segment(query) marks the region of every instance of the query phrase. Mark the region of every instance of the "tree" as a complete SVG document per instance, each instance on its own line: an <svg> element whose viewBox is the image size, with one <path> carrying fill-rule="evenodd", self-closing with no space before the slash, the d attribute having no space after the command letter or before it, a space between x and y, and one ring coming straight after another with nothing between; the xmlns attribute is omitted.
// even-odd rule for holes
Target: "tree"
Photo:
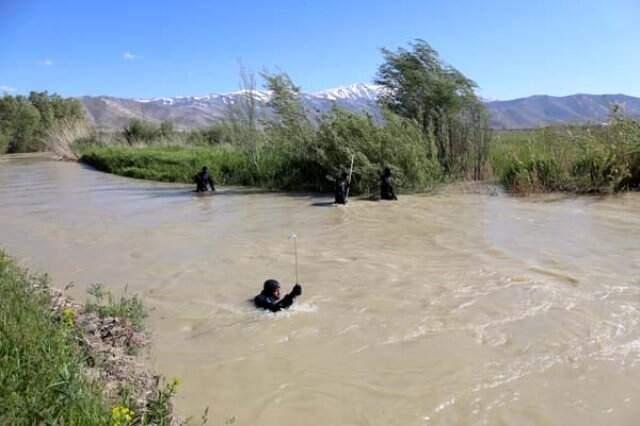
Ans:
<svg viewBox="0 0 640 426"><path fill-rule="evenodd" d="M161 136L160 127L151 122L135 118L130 120L127 126L123 130L123 135L130 146L136 143L151 143Z"/></svg>
<svg viewBox="0 0 640 426"><path fill-rule="evenodd" d="M60 123L71 124L85 119L81 103L74 99L66 99L56 95L50 95L46 92L31 92L28 97L20 96L15 97L7 95L0 98L0 154L6 152L28 152L44 150L47 146L46 141L48 133Z"/></svg>
<svg viewBox="0 0 640 426"><path fill-rule="evenodd" d="M296 86L288 74L282 72L273 74L266 71L261 74L265 81L265 88L271 92L271 98L268 104L274 110L276 117L271 122L267 123L271 130L279 133L285 142L293 143L299 148L303 148L308 141L311 134L312 127L304 110L300 95L300 87Z"/></svg>
<svg viewBox="0 0 640 426"><path fill-rule="evenodd" d="M174 126L172 122L168 121L162 121L160 125L159 132L161 137L166 138L168 138L172 136L174 132Z"/></svg>
<svg viewBox="0 0 640 426"><path fill-rule="evenodd" d="M447 173L466 171L466 160L464 156L469 152L469 137L477 132L467 131L466 127L473 124L484 125L476 121L477 115L473 112L484 108L474 91L476 84L455 68L442 62L436 50L423 40L416 40L409 50L401 48L395 51L383 49L384 63L379 67L376 82L386 89L381 99L382 106L402 116L416 121L425 135L434 140L437 148L437 158Z"/></svg>
<svg viewBox="0 0 640 426"><path fill-rule="evenodd" d="M13 153L29 152L43 149L44 145L42 138L41 117L38 109L31 104L28 99L23 96L11 97L13 96L5 96L0 99L0 145L5 146L6 152Z"/></svg>

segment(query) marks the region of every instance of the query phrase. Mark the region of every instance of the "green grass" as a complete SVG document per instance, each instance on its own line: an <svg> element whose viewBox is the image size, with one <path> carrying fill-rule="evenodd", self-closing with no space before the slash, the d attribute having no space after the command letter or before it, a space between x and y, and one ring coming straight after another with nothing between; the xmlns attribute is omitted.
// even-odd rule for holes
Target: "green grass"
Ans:
<svg viewBox="0 0 640 426"><path fill-rule="evenodd" d="M136 295L129 297L126 293L119 298L114 297L110 291L105 290L103 286L99 284L95 284L89 289L88 294L92 297L85 303L85 312L95 312L100 318L111 317L115 317L129 320L135 330L140 331L144 330L144 321L147 316L147 311L140 298Z"/></svg>
<svg viewBox="0 0 640 426"><path fill-rule="evenodd" d="M518 193L565 191L583 193L612 192L637 188L640 184L640 122L624 119L615 119L606 126L565 126L523 131L500 132L496 135L490 156L492 166L494 173L508 190Z"/></svg>
<svg viewBox="0 0 640 426"><path fill-rule="evenodd" d="M252 166L248 158L240 149L226 145L219 145L210 148L176 146L170 147L155 146L139 147L113 146L109 147L99 146L83 147L81 154L81 161L98 169L106 172L134 178L170 182L192 183L194 175L206 164L209 168L210 172L216 179L216 183L229 184L249 185L254 183L254 177L252 171Z"/></svg>
<svg viewBox="0 0 640 426"><path fill-rule="evenodd" d="M74 339L72 329L53 316L49 308L49 297L45 292L34 290L34 284L42 288L46 283L46 276L31 276L16 266L8 256L0 251L0 424L13 425L59 424L70 425L109 425L111 416L108 408L102 398L101 389L97 384L89 382L81 375L85 360Z"/></svg>
<svg viewBox="0 0 640 426"><path fill-rule="evenodd" d="M170 425L173 418L171 400L176 392L178 383L175 379L159 387L148 397L145 408L136 412L130 409L137 404L126 391L115 401L107 401L100 382L88 380L83 372L87 367L87 359L79 343L81 339L80 332L76 325L76 313L70 309L64 309L61 314L51 311L51 300L47 290L48 280L46 275L35 276L18 267L13 260L0 250L0 425L76 425L119 426ZM129 319L134 326L141 328L147 311L137 297L123 297L116 299L99 287L94 287L91 292L94 301L88 303L86 310L102 316L111 316Z"/></svg>

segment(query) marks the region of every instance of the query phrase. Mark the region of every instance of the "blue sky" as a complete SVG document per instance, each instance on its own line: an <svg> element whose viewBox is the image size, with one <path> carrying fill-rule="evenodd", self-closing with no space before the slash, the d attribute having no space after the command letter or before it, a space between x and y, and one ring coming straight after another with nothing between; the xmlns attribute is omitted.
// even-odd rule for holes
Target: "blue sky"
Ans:
<svg viewBox="0 0 640 426"><path fill-rule="evenodd" d="M305 91L315 91L347 84L372 81L381 60L380 47L398 48L419 37L425 40L441 53L442 58L476 81L482 97L508 99L536 94L565 95L576 93L624 93L640 97L640 0L539 0L530 2L510 0L407 1L355 0L186 1L144 0L77 1L61 0L0 0L0 92L27 93L31 90L47 90L69 96L104 94L138 98L184 95L200 95L239 89L239 61L255 72L265 69L286 71Z"/></svg>

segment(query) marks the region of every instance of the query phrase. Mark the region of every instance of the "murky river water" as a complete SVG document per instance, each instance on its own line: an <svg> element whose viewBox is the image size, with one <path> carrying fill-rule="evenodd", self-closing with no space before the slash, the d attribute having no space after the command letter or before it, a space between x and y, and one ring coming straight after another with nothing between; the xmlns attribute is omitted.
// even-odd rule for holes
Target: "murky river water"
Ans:
<svg viewBox="0 0 640 426"><path fill-rule="evenodd" d="M533 197L524 199L447 191L433 196L403 196L398 203L352 202L347 209L323 206L327 198L262 193L227 189L213 196L195 197L188 187L139 181L98 173L74 163L21 159L0 161L0 245L26 265L50 273L58 286L74 282L73 294L81 298L89 284L99 281L119 292L125 287L140 294L152 309L150 323L154 335L150 361L160 373L183 380L177 401L180 414L199 416L208 405L210 424L229 422L246 425L433 425L469 424L634 425L640 419L640 193L606 198ZM293 248L287 236L297 232L303 296L293 310L275 315L256 311L246 300L258 292L264 278L278 278L288 290L294 279Z"/></svg>

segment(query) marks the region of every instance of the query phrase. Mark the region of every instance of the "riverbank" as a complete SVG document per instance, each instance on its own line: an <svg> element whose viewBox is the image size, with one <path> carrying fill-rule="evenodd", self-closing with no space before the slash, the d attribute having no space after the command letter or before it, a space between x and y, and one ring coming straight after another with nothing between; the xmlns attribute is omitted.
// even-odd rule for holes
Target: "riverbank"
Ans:
<svg viewBox="0 0 640 426"><path fill-rule="evenodd" d="M15 425L27 424L110 425L179 425L173 413L171 400L176 391L177 381L162 383L161 378L144 367L136 355L148 342L142 323L146 311L137 296L116 299L99 287L94 287L91 293L92 299L83 305L68 298L62 290L50 288L47 275L33 275L18 266L7 254L0 250L0 357L2 364L0 371L0 423Z"/></svg>
<svg viewBox="0 0 640 426"><path fill-rule="evenodd" d="M521 194L541 192L607 193L636 189L640 187L640 121L620 118L614 118L605 125L595 126L564 126L522 131L509 131L499 132L494 139L490 159L494 174L508 191Z"/></svg>
<svg viewBox="0 0 640 426"><path fill-rule="evenodd" d="M605 126L564 126L522 131L503 131L496 134L491 145L490 154L484 175L496 177L507 192L519 194L550 192L583 193L610 193L640 188L640 122L628 119L613 119ZM81 149L80 161L104 172L141 179L170 182L193 183L193 175L206 164L216 182L225 185L247 185L287 191L296 190L331 192L333 183L327 177L332 170L330 161L322 156L315 157L268 147L263 150L258 162L252 161L250 153L236 145L219 144L205 147L144 145L140 146L86 146ZM393 166L399 192L428 192L445 181L461 181L464 176L445 175L437 165L417 161L422 152L409 153L405 152ZM352 194L367 194L377 192L376 171L374 155L364 154L356 156Z"/></svg>
<svg viewBox="0 0 640 426"><path fill-rule="evenodd" d="M216 184L252 186L274 190L291 191L327 192L333 191L335 174L331 174L331 168L319 161L297 157L281 152L263 151L260 164L253 163L248 152L236 146L221 144L208 147L178 146L89 146L81 149L80 161L100 171L128 177L162 182L193 183L194 175L206 164ZM424 169L421 164L414 169L404 164L402 168L394 168L397 187L404 192L429 192L445 180L436 166ZM359 157L361 162L356 161L356 165L353 175L352 195L378 193L377 175L380 171L365 157Z"/></svg>

